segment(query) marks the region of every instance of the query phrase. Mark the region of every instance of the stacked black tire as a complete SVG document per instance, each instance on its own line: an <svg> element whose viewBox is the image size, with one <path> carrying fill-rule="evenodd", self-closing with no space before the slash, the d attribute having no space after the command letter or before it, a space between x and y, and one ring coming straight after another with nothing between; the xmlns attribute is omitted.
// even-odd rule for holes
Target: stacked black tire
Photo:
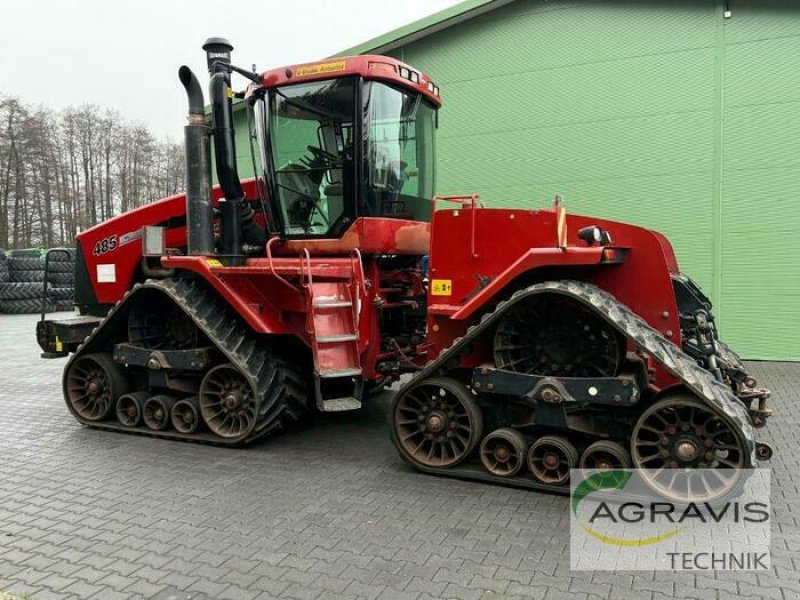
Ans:
<svg viewBox="0 0 800 600"><path fill-rule="evenodd" d="M45 271L45 259L43 251L36 249L24 250L0 251L0 313L13 314L41 313ZM50 256L47 278L48 284L46 312L73 310L74 253L53 252Z"/></svg>

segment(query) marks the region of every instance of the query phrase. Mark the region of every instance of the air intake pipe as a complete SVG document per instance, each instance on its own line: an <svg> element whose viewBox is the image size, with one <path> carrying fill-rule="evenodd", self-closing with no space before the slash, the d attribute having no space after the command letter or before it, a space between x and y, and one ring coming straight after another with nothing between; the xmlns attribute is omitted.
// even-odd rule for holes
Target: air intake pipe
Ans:
<svg viewBox="0 0 800 600"><path fill-rule="evenodd" d="M209 127L206 120L202 89L197 78L188 66L183 65L178 72L179 79L186 91L188 102L188 124L184 127L187 230L189 255L214 255L213 217L211 187Z"/></svg>
<svg viewBox="0 0 800 600"><path fill-rule="evenodd" d="M232 99L233 95L230 78L230 58L233 47L225 38L209 38L203 46L207 59L207 64L210 76L209 90L212 113L215 159L217 176L224 198L219 205L222 254L227 256L230 265L244 264L242 252L242 229L239 217L239 205L244 202L244 193L239 177L236 161L232 109Z"/></svg>

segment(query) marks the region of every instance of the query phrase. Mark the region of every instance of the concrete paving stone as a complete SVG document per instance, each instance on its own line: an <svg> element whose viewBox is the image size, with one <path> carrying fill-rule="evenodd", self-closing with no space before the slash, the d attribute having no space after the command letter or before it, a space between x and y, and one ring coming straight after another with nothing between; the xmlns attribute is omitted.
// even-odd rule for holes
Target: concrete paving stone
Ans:
<svg viewBox="0 0 800 600"><path fill-rule="evenodd" d="M757 597L765 600L769 599L780 600L784 598L793 600L797 598L797 594L789 590L785 595L781 588L777 587L770 587L754 586L748 583L739 582L738 589L739 587L738 594L743 597Z"/></svg>
<svg viewBox="0 0 800 600"><path fill-rule="evenodd" d="M351 594L372 600L378 597L385 591L386 587L381 585L374 585L364 584L357 581L352 581L349 586L342 592L346 594Z"/></svg>
<svg viewBox="0 0 800 600"><path fill-rule="evenodd" d="M313 572L309 572L298 570L288 569L283 578L286 582L295 583L305 586L308 586L314 583L320 576L320 574Z"/></svg>
<svg viewBox="0 0 800 600"><path fill-rule="evenodd" d="M166 588L164 585L154 584L144 580L139 580L122 590L123 591L138 594L146 598L154 596Z"/></svg>
<svg viewBox="0 0 800 600"><path fill-rule="evenodd" d="M406 584L404 590L411 592L416 592L422 594L428 594L438 596L442 594L446 588L448 584L444 582L439 582L439 583L417 577L412 577Z"/></svg>
<svg viewBox="0 0 800 600"><path fill-rule="evenodd" d="M506 591L506 596L514 598L526 598L540 600L544 599L549 591L549 587L542 586L524 585L516 583L510 583Z"/></svg>
<svg viewBox="0 0 800 600"><path fill-rule="evenodd" d="M260 591L248 589L235 585L230 585L220 593L218 597L221 600L253 600L262 593Z"/></svg>
<svg viewBox="0 0 800 600"><path fill-rule="evenodd" d="M56 592L62 592L71 585L79 580L73 577L66 577L55 574L40 574L35 580L37 586L46 588ZM24 575L21 577L18 573L17 577L21 580Z"/></svg>
<svg viewBox="0 0 800 600"><path fill-rule="evenodd" d="M110 573L117 573L123 575L130 575L143 567L140 563L136 563L123 559L116 559L105 568L106 571Z"/></svg>
<svg viewBox="0 0 800 600"><path fill-rule="evenodd" d="M403 591L391 588L386 588L378 595L378 600L418 600L420 594L416 592L412 592L404 589Z"/></svg>
<svg viewBox="0 0 800 600"><path fill-rule="evenodd" d="M137 597L134 594L120 591L110 588L103 587L93 595L83 600L133 600ZM162 600L157 595L149 600ZM179 600L174 597L169 600ZM164 598L164 600L168 599Z"/></svg>
<svg viewBox="0 0 800 600"><path fill-rule="evenodd" d="M407 583L407 576L393 572L378 570L370 583L374 585L383 585L390 588L397 588L401 589L405 587Z"/></svg>
<svg viewBox="0 0 800 600"><path fill-rule="evenodd" d="M297 583L293 583L283 591L281 595L282 597L294 600L312 600L318 598L323 594L324 590L307 586Z"/></svg>
<svg viewBox="0 0 800 600"><path fill-rule="evenodd" d="M546 595L547 600L589 600L590 596L588 594L579 592L565 592L558 590L552 590L548 590L547 597Z"/></svg>
<svg viewBox="0 0 800 600"><path fill-rule="evenodd" d="M262 593L258 596L265 594L272 594L273 597L280 597L283 591L287 589L293 583L282 579L273 579L262 576L249 587L251 589Z"/></svg>
<svg viewBox="0 0 800 600"><path fill-rule="evenodd" d="M531 573L527 573L517 570L504 567L499 567L493 576L500 580L511 582L515 582L522 585L528 585L533 577Z"/></svg>
<svg viewBox="0 0 800 600"><path fill-rule="evenodd" d="M606 599L611 597L612 589L611 585L595 582L579 581L574 578L570 581L569 592L576 593L584 593L592 597L597 598Z"/></svg>
<svg viewBox="0 0 800 600"><path fill-rule="evenodd" d="M315 579L311 585L311 587L319 588L330 592L341 593L349 586L352 580L335 576L321 575Z"/></svg>
<svg viewBox="0 0 800 600"><path fill-rule="evenodd" d="M17 564L8 562L0 561L0 579L6 578L11 576L27 568L22 564Z"/></svg>
<svg viewBox="0 0 800 600"><path fill-rule="evenodd" d="M63 592L75 595L82 598L90 597L102 589L101 586L96 585L92 585L83 580L79 580L64 589Z"/></svg>
<svg viewBox="0 0 800 600"><path fill-rule="evenodd" d="M168 572L163 578L156 582L158 585L162 585L179 590L186 590L196 581L196 577L191 577L173 572Z"/></svg>
<svg viewBox="0 0 800 600"><path fill-rule="evenodd" d="M530 584L535 587L546 587L552 591L569 592L570 578L550 576L544 573L534 573Z"/></svg>
<svg viewBox="0 0 800 600"><path fill-rule="evenodd" d="M484 591L464 587L453 583L449 583L442 594L442 598L450 599L451 598L462 600L477 600L489 597L489 595Z"/></svg>
<svg viewBox="0 0 800 600"><path fill-rule="evenodd" d="M499 579L489 577L485 577L481 575L474 575L470 581L468 587L480 590L487 593L494 593L502 595L506 590L508 588L509 582Z"/></svg>
<svg viewBox="0 0 800 600"><path fill-rule="evenodd" d="M154 584L164 578L169 572L164 570L155 569L146 565L132 573L131 573L131 577Z"/></svg>
<svg viewBox="0 0 800 600"><path fill-rule="evenodd" d="M127 588L136 583L138 579L132 576L122 575L114 572L106 574L108 575L97 581L97 585L104 586L111 589L122 590Z"/></svg>
<svg viewBox="0 0 800 600"><path fill-rule="evenodd" d="M87 597L70 594L63 592L55 592L46 588L42 588L35 592L35 598L33 595L34 592L28 592L28 598L35 600L83 600Z"/></svg>

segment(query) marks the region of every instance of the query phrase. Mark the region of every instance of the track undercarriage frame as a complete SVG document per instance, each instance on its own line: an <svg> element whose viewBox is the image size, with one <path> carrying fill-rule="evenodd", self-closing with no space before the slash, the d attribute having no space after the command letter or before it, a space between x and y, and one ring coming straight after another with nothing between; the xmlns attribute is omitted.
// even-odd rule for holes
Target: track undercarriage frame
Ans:
<svg viewBox="0 0 800 600"><path fill-rule="evenodd" d="M633 466L648 469L695 467L718 468L724 473L752 467L771 456L772 449L754 439L754 416L732 389L606 292L589 283L577 281L544 282L521 289L486 315L399 390L391 405L390 420L393 441L401 456L417 470L432 474L484 481L519 487L566 493L569 468L620 468ZM569 377L522 373L490 364L463 369L463 360L496 332L504 317L531 300L544 297L578 303L616 332L633 350L612 376ZM654 391L647 383L650 362L666 370L681 383L664 391ZM440 396L446 403L469 406L467 410L438 409ZM466 418L470 411L480 413L480 418ZM722 488L735 481L723 478Z"/></svg>

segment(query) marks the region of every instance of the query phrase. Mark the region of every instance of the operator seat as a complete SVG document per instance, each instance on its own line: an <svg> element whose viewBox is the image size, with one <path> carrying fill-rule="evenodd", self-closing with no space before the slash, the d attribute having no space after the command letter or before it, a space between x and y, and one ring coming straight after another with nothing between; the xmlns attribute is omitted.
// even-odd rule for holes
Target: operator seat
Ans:
<svg viewBox="0 0 800 600"><path fill-rule="evenodd" d="M289 233L305 233L311 208L319 203L320 197L319 183L315 183L310 175L310 170L302 164L294 162L289 162L276 172L276 183L281 189L280 193L285 200L285 208L289 221L288 225Z"/></svg>

